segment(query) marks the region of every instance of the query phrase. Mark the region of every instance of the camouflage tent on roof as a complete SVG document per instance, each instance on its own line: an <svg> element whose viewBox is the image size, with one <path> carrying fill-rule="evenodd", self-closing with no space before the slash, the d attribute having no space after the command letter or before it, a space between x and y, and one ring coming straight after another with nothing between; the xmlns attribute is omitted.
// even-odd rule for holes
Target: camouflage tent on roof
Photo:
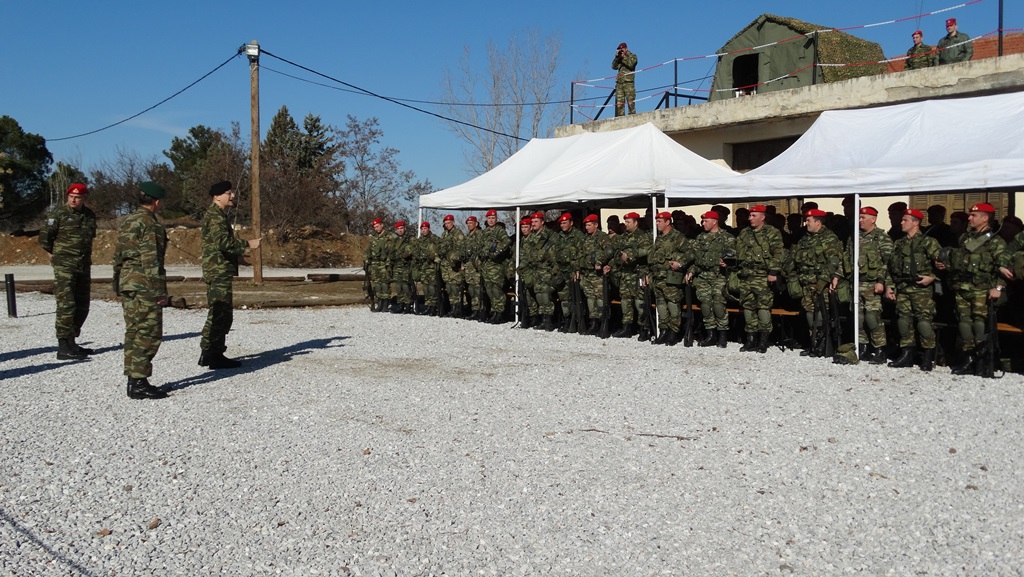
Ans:
<svg viewBox="0 0 1024 577"><path fill-rule="evenodd" d="M883 61L885 57L880 45L845 33L792 18L763 14L727 42L719 52L724 55L719 58L709 101L731 98L740 95L781 90L884 73L885 64L849 66L815 66L815 64L843 64Z"/></svg>

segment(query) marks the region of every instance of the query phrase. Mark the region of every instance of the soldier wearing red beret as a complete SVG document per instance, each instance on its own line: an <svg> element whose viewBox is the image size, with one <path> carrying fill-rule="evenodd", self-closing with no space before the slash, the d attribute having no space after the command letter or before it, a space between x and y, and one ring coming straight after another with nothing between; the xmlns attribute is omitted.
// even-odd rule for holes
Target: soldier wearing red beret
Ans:
<svg viewBox="0 0 1024 577"><path fill-rule="evenodd" d="M456 226L454 215L448 214L443 219L443 232L438 242L437 248L442 279L445 286L445 294L439 295L439 306L442 299L446 299L449 305L446 316L453 317L464 317L464 283L462 246L464 239L464 235L461 229Z"/></svg>
<svg viewBox="0 0 1024 577"><path fill-rule="evenodd" d="M772 226L765 226L767 208L763 205L756 205L750 208L749 220L750 226L743 229L736 238L737 273L740 277L739 298L745 321L746 341L740 351L766 353L769 345L769 337L773 327L771 313L775 295L770 286L777 281L781 271L784 252L784 245L780 230Z"/></svg>
<svg viewBox="0 0 1024 577"><path fill-rule="evenodd" d="M648 259L653 243L650 232L639 229L641 217L637 212L628 212L623 218L625 232L616 236L613 243L614 257L612 261L614 274L619 288L622 320L622 328L611 335L616 338L629 338L639 333L639 341L648 343L653 336L649 327L652 323L648 322L649 309L645 306L644 290L641 286L641 279L645 279L648 273Z"/></svg>
<svg viewBox="0 0 1024 577"><path fill-rule="evenodd" d="M886 298L895 301L897 312L897 327L900 337L900 357L889 363L889 367L912 367L915 363L915 343L921 348L921 370L931 371L935 360L936 337L933 324L935 312L934 294L937 271L935 263L941 248L937 240L921 233L921 222L925 216L918 209L905 209L899 224L905 236L896 240L888 266L891 283L886 289Z"/></svg>
<svg viewBox="0 0 1024 577"><path fill-rule="evenodd" d="M390 282L387 265L387 248L388 242L393 233L386 231L383 219L377 217L371 223L373 232L364 255L364 262L363 266L364 272L369 278L369 282L364 285L367 293L366 297L371 300L371 309L374 313L386 310L390 305Z"/></svg>

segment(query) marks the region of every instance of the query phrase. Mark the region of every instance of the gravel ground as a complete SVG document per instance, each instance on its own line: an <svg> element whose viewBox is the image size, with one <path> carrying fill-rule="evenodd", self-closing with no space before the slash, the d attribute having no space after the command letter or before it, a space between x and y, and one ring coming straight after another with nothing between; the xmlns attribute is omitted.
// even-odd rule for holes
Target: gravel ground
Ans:
<svg viewBox="0 0 1024 577"><path fill-rule="evenodd" d="M82 341L101 351L88 362L56 362L52 296L19 294L20 319L0 319L0 567L2 575L739 575L1020 575L1024 564L1024 379L1018 374L995 380L865 366L841 366L776 350L760 356L729 349L668 348L628 341L524 331L463 321L370 313L366 308L237 311L229 353L246 361L239 371L204 371L195 364L205 310L166 310L164 342L152 382L173 391L166 401L127 400L120 347L123 324L117 303L95 302Z"/></svg>

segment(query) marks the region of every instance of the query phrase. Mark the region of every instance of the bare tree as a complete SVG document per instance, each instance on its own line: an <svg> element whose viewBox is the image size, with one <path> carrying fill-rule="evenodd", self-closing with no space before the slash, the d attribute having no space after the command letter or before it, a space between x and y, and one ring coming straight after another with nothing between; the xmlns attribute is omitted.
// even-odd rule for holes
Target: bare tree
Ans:
<svg viewBox="0 0 1024 577"><path fill-rule="evenodd" d="M474 174L486 172L512 155L531 137L551 137L554 127L565 122L567 107L561 104L547 104L552 101L567 99L567 88L556 88L556 82L565 85L558 78L561 38L555 34L544 36L534 28L521 35L512 34L503 52L492 40L487 44L488 68L485 72L474 70L469 46L465 47L463 59L455 71L446 69L442 83L442 110L445 115L465 123L449 122L449 128L471 146L465 156L468 169Z"/></svg>

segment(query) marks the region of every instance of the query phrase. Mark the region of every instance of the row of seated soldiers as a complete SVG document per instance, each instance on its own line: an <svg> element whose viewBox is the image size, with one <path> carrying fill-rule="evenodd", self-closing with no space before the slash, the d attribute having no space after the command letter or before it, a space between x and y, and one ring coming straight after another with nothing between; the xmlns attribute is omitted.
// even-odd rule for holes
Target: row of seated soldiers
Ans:
<svg viewBox="0 0 1024 577"><path fill-rule="evenodd" d="M540 211L520 221L519 264L515 269L515 237L509 236L494 210L487 212L483 229L474 215L466 219L467 233L456 226L454 216L445 216L441 235L432 235L429 223L421 223L419 239L409 237L401 220L390 233L379 219L373 223L376 234L366 252L366 267L377 302L375 310L466 317L496 324L511 321L510 293L519 301L521 327L608 335L612 323L619 329L610 335L672 346L700 329L682 321L685 312L691 321L698 301L704 326L698 345L727 347L730 328L727 308L734 305L742 311L743 351L767 352L775 325L771 312L778 303L798 302L805 320L805 355L833 357L837 362L885 363L890 346L882 310L893 307L898 347L888 365L932 370L937 358L936 303L949 299L956 344L949 346L962 354L946 354L955 374L992 373L991 363L982 368L981 357L993 339L993 309L1006 301L1004 290L1024 263L1024 233L1018 233L1009 244L994 231L995 212L991 204L972 205L967 228L949 248L922 229L923 212L904 208L898 221L901 235L896 240L876 226L877 210L869 206L859 209L860 351L836 356L836 305L849 308L853 270L853 242L849 237L845 243L827 225L830 215L816 208L805 209L800 239L787 249L781 230L767 225L768 207L750 207L747 224L734 235L720 225L722 217L715 209L701 215L701 232L692 239L678 229L670 212L655 214L656 239L640 226L644 218L634 212L624 216L621 231L605 234L595 213L584 218L583 231L576 227L572 213L563 214L551 224ZM619 308L610 310L617 295ZM516 272L520 283L512 287Z"/></svg>

